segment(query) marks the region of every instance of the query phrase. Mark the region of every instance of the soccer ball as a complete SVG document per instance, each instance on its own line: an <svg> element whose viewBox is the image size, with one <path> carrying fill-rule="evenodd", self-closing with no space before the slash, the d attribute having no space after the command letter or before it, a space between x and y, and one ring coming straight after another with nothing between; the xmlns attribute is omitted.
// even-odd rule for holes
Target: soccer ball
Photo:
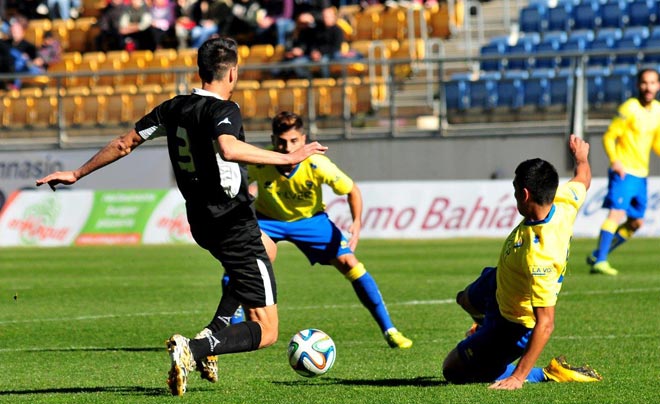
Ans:
<svg viewBox="0 0 660 404"><path fill-rule="evenodd" d="M298 332L291 339L288 345L288 354L289 362L294 371L305 377L314 377L324 374L330 370L335 362L336 354L336 348L332 339L324 331L309 328Z"/></svg>

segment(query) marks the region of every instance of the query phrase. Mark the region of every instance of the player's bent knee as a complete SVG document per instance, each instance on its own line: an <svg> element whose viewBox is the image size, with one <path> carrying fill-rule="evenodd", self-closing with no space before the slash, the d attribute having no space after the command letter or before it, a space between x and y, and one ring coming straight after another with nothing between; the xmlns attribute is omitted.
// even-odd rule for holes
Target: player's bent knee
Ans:
<svg viewBox="0 0 660 404"><path fill-rule="evenodd" d="M278 332L277 328L271 329L266 330L262 328L261 340L259 346L260 349L263 348L270 346L276 343L278 338Z"/></svg>
<svg viewBox="0 0 660 404"><path fill-rule="evenodd" d="M465 377L464 378L463 366L461 366L459 357L456 350L454 348L448 355L443 362L443 366L442 370L444 378L450 383L459 384L464 383Z"/></svg>

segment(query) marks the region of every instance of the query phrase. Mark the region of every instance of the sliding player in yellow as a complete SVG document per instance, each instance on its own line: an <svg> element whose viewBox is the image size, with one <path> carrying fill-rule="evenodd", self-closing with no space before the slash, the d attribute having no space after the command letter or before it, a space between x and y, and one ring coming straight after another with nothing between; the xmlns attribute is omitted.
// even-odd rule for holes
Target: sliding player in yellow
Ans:
<svg viewBox="0 0 660 404"><path fill-rule="evenodd" d="M604 148L610 161L610 167L608 171L608 191L602 206L609 209L609 214L601 227L597 249L586 259L591 266L591 273L598 274L617 275L618 271L608 263L608 254L626 241L642 226L647 204L647 177L649 172L650 152L652 147L656 154L660 154L660 104L655 98L660 89L659 74L655 69L644 69L637 76L638 97L626 100L619 108L618 114L612 121L603 138Z"/></svg>
<svg viewBox="0 0 660 404"><path fill-rule="evenodd" d="M600 374L588 366L576 368L567 364L563 356L555 357L545 369L534 366L550 338L555 324L555 304L564 279L573 226L578 210L584 202L591 179L591 172L588 160L589 144L571 134L569 147L576 164L574 177L566 184L559 185L558 173L551 164L538 158L524 161L516 168L513 184L517 209L524 219L511 231L502 248L497 266L485 268L479 278L457 295L457 303L473 317L480 325L475 332L460 342L447 356L443 365L443 373L447 381L454 383L492 383L489 388L510 390L522 388L524 381L532 383L549 381L564 382L572 381L585 382L601 380Z"/></svg>

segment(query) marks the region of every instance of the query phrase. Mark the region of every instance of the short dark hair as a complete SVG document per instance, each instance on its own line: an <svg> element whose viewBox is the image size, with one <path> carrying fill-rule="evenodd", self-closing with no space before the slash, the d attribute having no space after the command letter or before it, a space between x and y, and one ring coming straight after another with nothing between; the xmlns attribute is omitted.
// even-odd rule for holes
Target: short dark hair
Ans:
<svg viewBox="0 0 660 404"><path fill-rule="evenodd" d="M637 80L636 82L638 86L641 83L642 79L643 76L648 72L653 72L655 73L657 78L660 79L660 74L658 71L658 70L651 68L644 68L640 70L637 75Z"/></svg>
<svg viewBox="0 0 660 404"><path fill-rule="evenodd" d="M555 197L559 181L559 176L554 166L548 162L539 158L527 160L519 164L515 171L514 186L519 189L526 188L530 193L532 201L540 205L547 205L552 203Z"/></svg>
<svg viewBox="0 0 660 404"><path fill-rule="evenodd" d="M275 116L272 121L272 131L274 136L278 136L289 131L289 130L294 129L302 131L303 127L303 121L301 117L297 114L292 112L282 111Z"/></svg>
<svg viewBox="0 0 660 404"><path fill-rule="evenodd" d="M200 79L205 83L209 83L213 81L222 79L231 68L236 66L238 62L237 44L234 39L227 37L219 37L210 39L203 43L199 48L197 61Z"/></svg>

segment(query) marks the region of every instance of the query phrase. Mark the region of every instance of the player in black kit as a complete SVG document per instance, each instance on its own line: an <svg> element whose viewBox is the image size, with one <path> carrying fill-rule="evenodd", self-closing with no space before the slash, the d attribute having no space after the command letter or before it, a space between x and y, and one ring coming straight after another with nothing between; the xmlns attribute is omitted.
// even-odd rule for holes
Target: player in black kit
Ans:
<svg viewBox="0 0 660 404"><path fill-rule="evenodd" d="M246 164L294 165L313 154L324 154L327 148L316 142L309 143L295 153L285 154L262 149L246 143L239 106L230 99L238 78L237 44L232 38L215 38L207 41L198 49L198 70L203 88L195 88L190 95L179 95L159 105L135 124L135 128L113 140L76 170L55 172L36 181L37 185L48 184L54 191L57 184L70 185L92 172L125 156L145 141L165 136L177 184L185 200L191 232L196 242L221 262L231 281L222 297L226 307L235 307L240 303L246 310L249 321L229 326L218 331L191 340L176 333L166 341L171 360L168 385L173 395L185 394L189 372L196 369L202 371L202 377L216 382L218 372L212 356L254 350L269 346L276 342L278 333L278 320L275 277L261 239L261 235L247 188ZM233 313L226 313L229 320Z"/></svg>

